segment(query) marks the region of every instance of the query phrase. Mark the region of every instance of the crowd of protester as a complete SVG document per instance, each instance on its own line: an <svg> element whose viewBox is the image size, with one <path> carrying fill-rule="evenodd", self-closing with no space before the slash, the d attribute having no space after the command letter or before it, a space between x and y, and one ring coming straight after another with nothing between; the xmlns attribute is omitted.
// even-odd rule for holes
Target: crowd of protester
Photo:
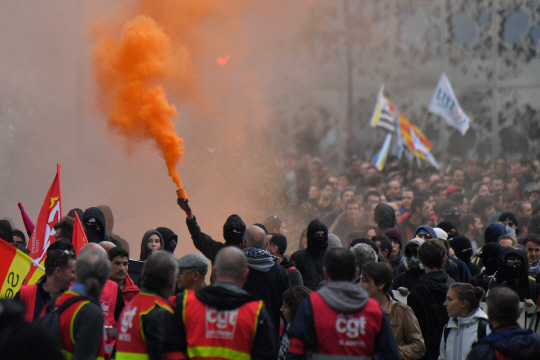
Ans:
<svg viewBox="0 0 540 360"><path fill-rule="evenodd" d="M223 226L223 242L203 232L194 213L197 205L178 198L178 205L186 213L186 224L197 252L175 259L173 254L179 239L170 228L149 229L142 238L138 262L131 259L127 242L112 233L103 208L75 209L55 225L56 241L48 248L44 276L34 285L23 286L14 301L0 301L0 324L8 322L13 330L0 329L0 351L14 358L30 358L35 349L43 359L290 359L353 357L359 359L540 359L540 336L519 326L520 302L534 314L540 301L540 161L508 160L501 156L489 163L456 160L438 169L389 158L382 172L371 163L353 159L346 171L334 175L321 159L305 155L298 159L290 154L285 158L282 181L275 203L283 205L261 222L247 227L240 215L229 215ZM89 242L76 257L72 241L74 211L79 211ZM0 237L24 251L26 235L0 220ZM32 347L13 349L9 344L18 340L13 332L49 340L42 350ZM59 334L42 326L52 313L59 316ZM144 264L141 272L135 270L137 264Z"/></svg>

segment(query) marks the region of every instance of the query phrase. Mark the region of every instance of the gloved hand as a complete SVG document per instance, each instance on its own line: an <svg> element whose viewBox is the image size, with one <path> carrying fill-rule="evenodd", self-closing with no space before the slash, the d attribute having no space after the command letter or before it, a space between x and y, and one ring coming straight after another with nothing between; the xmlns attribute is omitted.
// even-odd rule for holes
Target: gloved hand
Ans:
<svg viewBox="0 0 540 360"><path fill-rule="evenodd" d="M190 201L183 198L178 198L177 201L178 204L182 210L186 213L187 217L189 217L193 216L193 214L190 207L188 203Z"/></svg>
<svg viewBox="0 0 540 360"><path fill-rule="evenodd" d="M404 287L399 287L397 290L399 291L401 296L406 297L410 293L409 289L408 289Z"/></svg>

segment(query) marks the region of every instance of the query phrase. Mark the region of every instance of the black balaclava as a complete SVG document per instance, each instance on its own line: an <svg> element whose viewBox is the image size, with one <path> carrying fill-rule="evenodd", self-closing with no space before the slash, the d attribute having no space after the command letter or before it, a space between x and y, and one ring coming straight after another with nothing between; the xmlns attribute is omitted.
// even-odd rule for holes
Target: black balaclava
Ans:
<svg viewBox="0 0 540 360"><path fill-rule="evenodd" d="M0 220L0 237L4 240L9 243L14 243L12 231L12 227L9 221L7 220Z"/></svg>
<svg viewBox="0 0 540 360"><path fill-rule="evenodd" d="M445 231L448 234L451 234L453 229L455 231L455 235L453 236L457 236L457 230L452 222L448 221L442 221L436 226L438 227ZM454 237L452 237L449 235L448 241L449 240Z"/></svg>
<svg viewBox="0 0 540 360"><path fill-rule="evenodd" d="M307 252L308 252L315 256L322 256L326 250L328 246L328 231L327 227L323 222L318 219L315 219L310 222L307 229ZM324 235L321 237L315 235L318 231L323 231Z"/></svg>
<svg viewBox="0 0 540 360"><path fill-rule="evenodd" d="M97 207L91 207L86 209L83 215L82 220L82 224L95 224L98 226L86 226L85 232L87 236L89 242L97 243L107 240L106 235L106 226L105 217L101 209ZM99 230L96 228L99 227Z"/></svg>
<svg viewBox="0 0 540 360"><path fill-rule="evenodd" d="M482 260L482 263L485 268L486 275L493 275L498 269L498 260L499 254L502 248L499 243L488 243L483 246L480 256Z"/></svg>
<svg viewBox="0 0 540 360"><path fill-rule="evenodd" d="M514 249L511 247L505 247L501 249L499 256L499 270L502 274L510 286L508 287L512 287L512 280L519 279L519 283L523 284L527 282L528 276L528 270L529 268L527 254L523 251ZM522 265L518 267L509 266L505 261L509 257L521 259Z"/></svg>
<svg viewBox="0 0 540 360"><path fill-rule="evenodd" d="M471 241L467 238L463 236L455 236L450 242L450 246L454 249L455 255L458 259L462 261L466 264L469 264L472 254L472 248Z"/></svg>
<svg viewBox="0 0 540 360"><path fill-rule="evenodd" d="M174 253L178 241L178 237L173 231L168 228L164 227L159 227L155 229L161 234L164 244L164 250L171 253Z"/></svg>
<svg viewBox="0 0 540 360"><path fill-rule="evenodd" d="M225 240L225 245L241 246L243 239L244 234L246 230L246 225L238 215L234 214L229 216L227 220L223 227L223 236ZM239 232L233 232L233 230L241 231Z"/></svg>

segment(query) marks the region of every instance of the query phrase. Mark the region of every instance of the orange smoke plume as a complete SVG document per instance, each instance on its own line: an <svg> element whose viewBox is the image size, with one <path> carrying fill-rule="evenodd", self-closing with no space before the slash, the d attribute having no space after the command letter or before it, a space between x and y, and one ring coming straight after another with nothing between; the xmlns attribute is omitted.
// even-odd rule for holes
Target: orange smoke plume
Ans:
<svg viewBox="0 0 540 360"><path fill-rule="evenodd" d="M154 20L146 16L139 16L122 28L121 39L116 40L109 36L101 37L93 49L94 55L95 73L109 114L108 127L131 139L138 140L149 139L154 140L164 159L169 173L178 188L182 188L181 180L176 167L183 154L182 141L175 133L175 126L172 118L179 116L175 105L168 102L166 93L162 86L152 84L167 73L167 63L172 55L170 39Z"/></svg>

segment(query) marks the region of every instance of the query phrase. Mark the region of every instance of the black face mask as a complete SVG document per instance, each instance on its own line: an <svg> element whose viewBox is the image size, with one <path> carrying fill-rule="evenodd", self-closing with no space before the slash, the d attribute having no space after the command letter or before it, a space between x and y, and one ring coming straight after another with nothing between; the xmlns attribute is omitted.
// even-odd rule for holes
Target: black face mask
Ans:
<svg viewBox="0 0 540 360"><path fill-rule="evenodd" d="M470 250L462 251L463 252L456 253L456 257L460 260L466 263L466 264L469 263L472 255L472 249L468 249Z"/></svg>
<svg viewBox="0 0 540 360"><path fill-rule="evenodd" d="M243 233L232 232L228 232L224 234L224 238L227 245L234 245L239 246L242 244L243 238Z"/></svg>
<svg viewBox="0 0 540 360"><path fill-rule="evenodd" d="M88 240L88 242L93 243L100 243L98 242L104 241L104 234L102 229L98 230L96 226L88 226L85 232L87 236Z"/></svg>

